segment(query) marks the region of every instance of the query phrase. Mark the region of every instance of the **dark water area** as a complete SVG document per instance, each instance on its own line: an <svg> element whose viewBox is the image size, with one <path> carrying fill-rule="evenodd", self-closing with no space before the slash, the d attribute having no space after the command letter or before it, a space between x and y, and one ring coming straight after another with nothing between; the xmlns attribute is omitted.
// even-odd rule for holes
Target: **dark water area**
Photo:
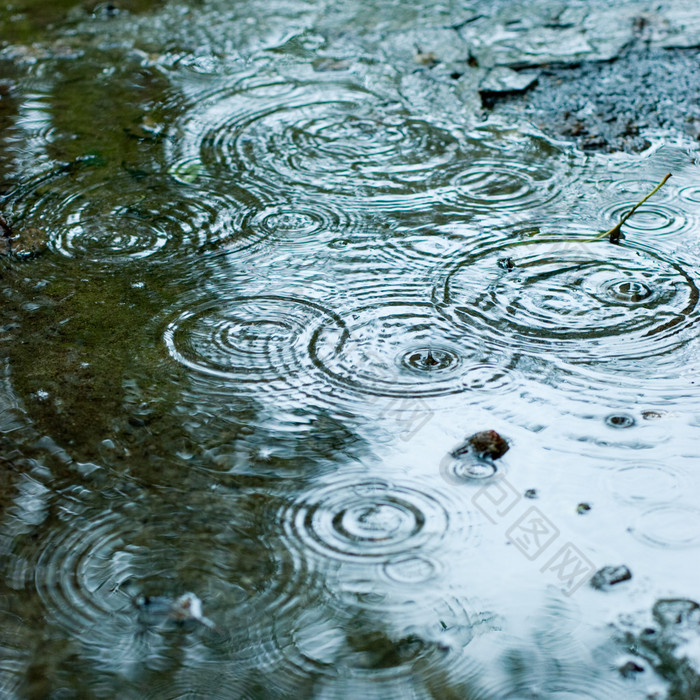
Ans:
<svg viewBox="0 0 700 700"><path fill-rule="evenodd" d="M511 3L277 2L207 0L103 3L19 1L0 10L0 211L10 230L0 239L0 695L4 698L474 698L700 698L700 608L698 604L700 389L700 172L697 140L685 124L639 124L635 152L588 150L537 120L516 99L491 110L478 88L506 66L510 73L612 60L644 28L640 51L693 51L700 15L681 6L654 11L638 3L533 3L527 14ZM669 171L672 179L626 223L621 246L593 238L613 225ZM463 446L468 435L495 429L510 447L498 460ZM536 96L539 110L550 78L542 75Z"/></svg>

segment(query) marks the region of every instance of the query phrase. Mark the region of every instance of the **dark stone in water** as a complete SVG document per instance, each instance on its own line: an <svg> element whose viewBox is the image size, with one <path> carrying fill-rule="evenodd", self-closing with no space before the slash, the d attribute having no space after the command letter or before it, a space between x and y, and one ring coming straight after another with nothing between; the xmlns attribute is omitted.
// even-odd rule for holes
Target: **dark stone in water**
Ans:
<svg viewBox="0 0 700 700"><path fill-rule="evenodd" d="M6 238L11 238L14 234L12 229L10 226L2 216L0 216L0 235Z"/></svg>
<svg viewBox="0 0 700 700"><path fill-rule="evenodd" d="M600 569L595 573L591 579L591 586L598 590L605 590L615 585L632 578L632 574L627 566L622 565L618 566L607 566Z"/></svg>
<svg viewBox="0 0 700 700"><path fill-rule="evenodd" d="M527 489L524 494L525 497L531 499L536 499L538 496L537 490L533 488L529 489Z"/></svg>
<svg viewBox="0 0 700 700"><path fill-rule="evenodd" d="M644 667L639 664L635 662L630 660L621 666L619 670L622 676L626 678L638 673L644 672Z"/></svg>
<svg viewBox="0 0 700 700"><path fill-rule="evenodd" d="M672 625L689 624L693 624L698 627L698 631L700 631L700 606L695 602L689 599L660 599L654 605L652 611L652 615L657 622L664 627L668 627Z"/></svg>
<svg viewBox="0 0 700 700"><path fill-rule="evenodd" d="M580 503L577 507L577 513L579 514L583 514L588 512L592 509L591 508L590 504L586 503Z"/></svg>
<svg viewBox="0 0 700 700"><path fill-rule="evenodd" d="M506 257L504 258L499 258L497 261L498 266L506 271L510 271L515 268L515 263L511 257Z"/></svg>
<svg viewBox="0 0 700 700"><path fill-rule="evenodd" d="M509 450L509 446L506 440L493 430L480 431L467 438L464 444L454 450L452 454L456 457L471 452L483 457L487 457L493 459L497 459L503 456Z"/></svg>

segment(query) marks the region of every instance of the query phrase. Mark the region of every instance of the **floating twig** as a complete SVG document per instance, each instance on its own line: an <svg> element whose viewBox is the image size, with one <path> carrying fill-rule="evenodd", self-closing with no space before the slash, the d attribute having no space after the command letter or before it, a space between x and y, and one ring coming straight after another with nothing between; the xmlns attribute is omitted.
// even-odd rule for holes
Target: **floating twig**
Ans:
<svg viewBox="0 0 700 700"><path fill-rule="evenodd" d="M616 244L625 237L621 232L621 227L639 207L643 204L662 187L671 176L669 172L664 177L660 183L647 195L636 204L622 217L618 224L611 229L595 237L593 240L601 239L607 236L611 243Z"/></svg>

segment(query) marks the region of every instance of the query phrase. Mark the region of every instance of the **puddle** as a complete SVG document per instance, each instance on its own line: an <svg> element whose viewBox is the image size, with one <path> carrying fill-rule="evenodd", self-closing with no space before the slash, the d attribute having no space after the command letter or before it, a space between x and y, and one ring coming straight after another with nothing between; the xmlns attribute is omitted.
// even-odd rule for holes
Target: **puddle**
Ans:
<svg viewBox="0 0 700 700"><path fill-rule="evenodd" d="M679 687L698 688L697 668L675 650L697 649L698 629L671 614L695 618L700 511L695 505L700 369L698 293L700 196L697 143L683 130L637 127L648 148L634 154L583 151L513 107L482 110L478 90L494 65L538 68L552 59L586 61L612 57L642 28L656 48L693 42L693 21L681 32L675 3L665 24L631 0L619 11L624 23L606 28L613 10L600 1L568 8L539 0L525 19L509 3L420 5L277 2L71 3L48 9L24 0L0 12L1 60L8 77L0 82L0 205L15 244L2 247L0 418L0 621L0 695L8 697L145 697L338 698L604 698L673 697ZM673 179L625 224L621 246L592 238L613 224L670 171ZM453 450L472 435L505 435L510 449L500 460ZM602 593L589 584L594 572L612 566L629 568L631 579Z"/></svg>

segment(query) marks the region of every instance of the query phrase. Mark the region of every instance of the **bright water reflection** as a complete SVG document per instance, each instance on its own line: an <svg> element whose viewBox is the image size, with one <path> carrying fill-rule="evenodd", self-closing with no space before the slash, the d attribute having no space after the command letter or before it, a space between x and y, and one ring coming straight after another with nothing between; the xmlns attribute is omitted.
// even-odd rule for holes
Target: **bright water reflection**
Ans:
<svg viewBox="0 0 700 700"><path fill-rule="evenodd" d="M87 13L78 3L37 43L10 43L1 57L9 77L1 92L3 212L27 247L0 259L3 287L0 338L4 348L0 397L0 620L0 685L3 697L410 698L637 698L660 681L650 668L641 682L617 671L627 657L610 639L608 624L649 609L660 596L694 596L700 511L694 502L698 388L698 186L693 144L658 140L643 156L587 157L524 124L481 117L455 82L447 83L414 62L416 37L453 37L444 50L468 58L468 48L447 25L473 17L460 3L407 9L382 1L360 6L290 2L211 3L172 4L139 14L137 4ZM627 564L634 578L607 594L583 585L572 593L551 560L566 542L595 566ZM448 455L471 432L494 427L510 440L511 450L495 464ZM623 247L592 241L670 168L675 177L630 223ZM540 556L513 529L532 507L556 530L550 549ZM188 591L197 596L211 625L173 613L173 602Z"/></svg>

